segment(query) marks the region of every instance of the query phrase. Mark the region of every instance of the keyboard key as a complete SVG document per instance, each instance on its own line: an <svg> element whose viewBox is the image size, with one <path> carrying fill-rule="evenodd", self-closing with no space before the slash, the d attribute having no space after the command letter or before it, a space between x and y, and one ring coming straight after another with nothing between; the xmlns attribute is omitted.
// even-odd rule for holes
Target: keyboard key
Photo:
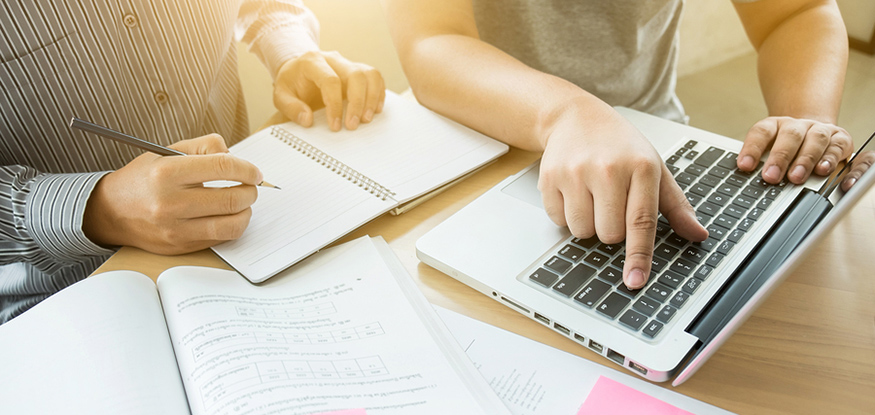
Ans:
<svg viewBox="0 0 875 415"><path fill-rule="evenodd" d="M675 155L682 156L687 153L690 149L686 147L681 147L676 151Z"/></svg>
<svg viewBox="0 0 875 415"><path fill-rule="evenodd" d="M752 227L755 222L755 220L749 218L745 218L739 222L738 229L745 231L747 231Z"/></svg>
<svg viewBox="0 0 875 415"><path fill-rule="evenodd" d="M656 256L653 256L651 260L651 270L654 272L660 272L664 269L668 262L668 261L663 259Z"/></svg>
<svg viewBox="0 0 875 415"><path fill-rule="evenodd" d="M726 207L723 211L723 213L737 219L741 219L745 215L746 209L734 204L730 204L730 205Z"/></svg>
<svg viewBox="0 0 875 415"><path fill-rule="evenodd" d="M705 197L706 196L714 189L710 187L700 183L696 183L690 187L690 192L699 196Z"/></svg>
<svg viewBox="0 0 875 415"><path fill-rule="evenodd" d="M553 287L553 290L566 297L571 297L591 276L595 274L596 270L584 264L579 264Z"/></svg>
<svg viewBox="0 0 875 415"><path fill-rule="evenodd" d="M667 164L666 166L672 175L676 174L679 170L679 168L673 165Z"/></svg>
<svg viewBox="0 0 875 415"><path fill-rule="evenodd" d="M736 174L732 174L725 179L726 183L731 184L735 186L742 187L747 183L747 178L743 176L740 176Z"/></svg>
<svg viewBox="0 0 875 415"><path fill-rule="evenodd" d="M736 244L730 241L725 241L717 248L717 252L721 254L726 255L734 248L735 245Z"/></svg>
<svg viewBox="0 0 875 415"><path fill-rule="evenodd" d="M596 311L613 320L631 300L615 292L609 295L605 300L596 307Z"/></svg>
<svg viewBox="0 0 875 415"><path fill-rule="evenodd" d="M559 254L566 258L571 260L573 262L577 262L585 255L585 251L572 245L567 245L559 251Z"/></svg>
<svg viewBox="0 0 875 415"><path fill-rule="evenodd" d="M689 276L693 271L696 265L688 261L679 258L671 264L670 269L675 272L684 276Z"/></svg>
<svg viewBox="0 0 875 415"><path fill-rule="evenodd" d="M662 217L661 216L657 223L656 230L656 235L659 237L664 236L670 232L671 228L668 222Z"/></svg>
<svg viewBox="0 0 875 415"><path fill-rule="evenodd" d="M713 270L713 268L708 266L709 265L702 265L702 266L698 268L696 272L693 276L695 278L703 281L707 279L707 278Z"/></svg>
<svg viewBox="0 0 875 415"><path fill-rule="evenodd" d="M712 146L700 155L694 162L696 165L708 167L715 163L725 152L724 150L717 148Z"/></svg>
<svg viewBox="0 0 875 415"><path fill-rule="evenodd" d="M760 176L757 177L750 181L750 185L760 189L764 189L769 187L771 184L767 182Z"/></svg>
<svg viewBox="0 0 875 415"><path fill-rule="evenodd" d="M713 223L706 228L709 233L709 237L717 240L721 240L727 236L729 232L728 229Z"/></svg>
<svg viewBox="0 0 875 415"><path fill-rule="evenodd" d="M563 274L571 267L572 263L563 259L562 259L557 256L554 256L544 264L544 267L559 274Z"/></svg>
<svg viewBox="0 0 875 415"><path fill-rule="evenodd" d="M709 252L715 249L719 243L717 239L710 237L704 241L698 242L693 243L692 245L707 252Z"/></svg>
<svg viewBox="0 0 875 415"><path fill-rule="evenodd" d="M676 182L688 185L692 184L696 179L696 176L694 176L685 172L679 173L676 178Z"/></svg>
<svg viewBox="0 0 875 415"><path fill-rule="evenodd" d="M588 308L592 308L598 301L603 296L611 289L610 285L602 281L596 279L589 282L574 298L575 302Z"/></svg>
<svg viewBox="0 0 875 415"><path fill-rule="evenodd" d="M606 244L602 243L596 249L610 256L612 256L622 250L622 245L618 244Z"/></svg>
<svg viewBox="0 0 875 415"><path fill-rule="evenodd" d="M584 248L589 249L593 248L599 241L597 237L592 237L587 239L574 238L570 241L573 243Z"/></svg>
<svg viewBox="0 0 875 415"><path fill-rule="evenodd" d="M663 324L655 320L651 320L650 322L646 324L644 329L642 332L643 335L651 339L656 337L656 335L660 332L663 327Z"/></svg>
<svg viewBox="0 0 875 415"><path fill-rule="evenodd" d="M732 197L733 196L737 193L740 188L731 184L724 183L717 188L717 192L718 192L728 197Z"/></svg>
<svg viewBox="0 0 875 415"><path fill-rule="evenodd" d="M680 158L680 156L674 155L673 155L666 159L665 163L668 165L672 165L677 162Z"/></svg>
<svg viewBox="0 0 875 415"><path fill-rule="evenodd" d="M678 288L682 284L685 279L685 277L669 271L659 276L658 282L673 289Z"/></svg>
<svg viewBox="0 0 875 415"><path fill-rule="evenodd" d="M670 304L675 307L678 308L682 307L689 297L689 294L685 292L681 291L680 291L676 293L675 294L670 301Z"/></svg>
<svg viewBox="0 0 875 415"><path fill-rule="evenodd" d="M698 143L696 140L690 140L684 144L684 147L690 149L695 147Z"/></svg>
<svg viewBox="0 0 875 415"><path fill-rule="evenodd" d="M700 176L705 172L705 168L694 164L691 164L683 171L694 176Z"/></svg>
<svg viewBox="0 0 875 415"><path fill-rule="evenodd" d="M708 252L694 245L691 245L685 249L680 257L696 264L700 263L705 260Z"/></svg>
<svg viewBox="0 0 875 415"><path fill-rule="evenodd" d="M648 316L652 316L658 309L661 304L645 296L641 296L633 305L633 308L639 312Z"/></svg>
<svg viewBox="0 0 875 415"><path fill-rule="evenodd" d="M665 243L662 243L656 247L654 251L654 255L666 260L670 260L674 258L674 257L679 251L679 249L671 246Z"/></svg>
<svg viewBox="0 0 875 415"><path fill-rule="evenodd" d="M709 175L717 177L722 179L727 177L730 173L730 170L723 168L724 167L714 166L708 173Z"/></svg>
<svg viewBox="0 0 875 415"><path fill-rule="evenodd" d="M597 252L593 252L583 260L584 261L595 266L597 268L599 268L609 260L609 257L606 256Z"/></svg>
<svg viewBox="0 0 875 415"><path fill-rule="evenodd" d="M753 199L757 199L764 193L764 189L758 187L752 186L748 186L742 191L742 195L748 196L749 197Z"/></svg>
<svg viewBox="0 0 875 415"><path fill-rule="evenodd" d="M736 229L732 231L727 239L729 241L736 243L745 235L745 231L738 229Z"/></svg>
<svg viewBox="0 0 875 415"><path fill-rule="evenodd" d="M766 199L767 198L773 200L779 195L782 189L779 187L769 187L765 194Z"/></svg>
<svg viewBox="0 0 875 415"><path fill-rule="evenodd" d="M701 284L701 280L694 278L690 278L683 284L682 289L682 291L687 293L688 294L693 294L700 285Z"/></svg>
<svg viewBox="0 0 875 415"><path fill-rule="evenodd" d="M758 208L755 209L754 209L748 214L747 218L755 221L759 219L759 217L763 214L763 210Z"/></svg>
<svg viewBox="0 0 875 415"><path fill-rule="evenodd" d="M738 155L732 152L728 152L718 161L717 165L730 170L734 170L737 166L737 159Z"/></svg>
<svg viewBox="0 0 875 415"><path fill-rule="evenodd" d="M693 207L696 207L698 204L702 199L702 197L697 195L690 192L686 192L685 194L688 200Z"/></svg>
<svg viewBox="0 0 875 415"><path fill-rule="evenodd" d="M699 223L703 226L707 225L711 220L712 216L696 211L696 218Z"/></svg>
<svg viewBox="0 0 875 415"><path fill-rule="evenodd" d="M682 248L689 242L672 231L666 238L665 241L667 243L678 248Z"/></svg>
<svg viewBox="0 0 875 415"><path fill-rule="evenodd" d="M684 157L690 160L693 160L699 153L696 151L690 151L684 155Z"/></svg>
<svg viewBox="0 0 875 415"><path fill-rule="evenodd" d="M766 210L771 204L773 200L766 198L762 198L757 205L757 208L762 210Z"/></svg>
<svg viewBox="0 0 875 415"><path fill-rule="evenodd" d="M721 180L717 177L712 175L705 175L701 177L700 182L701 183L708 186L712 187L716 187L721 184Z"/></svg>
<svg viewBox="0 0 875 415"><path fill-rule="evenodd" d="M706 200L709 202L716 205L721 206L725 206L728 202L730 198L730 197L727 196L719 193L714 193Z"/></svg>
<svg viewBox="0 0 875 415"><path fill-rule="evenodd" d="M638 331L641 327L647 320L647 317L636 311L629 309L619 318L620 323L636 331Z"/></svg>
<svg viewBox="0 0 875 415"><path fill-rule="evenodd" d="M740 206L746 209L749 209L754 206L755 200L749 197L742 195L740 195L735 198L732 203L736 205Z"/></svg>
<svg viewBox="0 0 875 415"><path fill-rule="evenodd" d="M600 278L614 285L615 285L622 280L622 271L613 267L607 267L599 274L599 278Z"/></svg>
<svg viewBox="0 0 875 415"><path fill-rule="evenodd" d="M720 253L713 253L706 261L706 265L713 267L711 268L716 268L722 260L724 257L724 255Z"/></svg>
<svg viewBox="0 0 875 415"><path fill-rule="evenodd" d="M678 309L670 305L666 305L656 316L656 320L663 323L668 323Z"/></svg>
<svg viewBox="0 0 875 415"><path fill-rule="evenodd" d="M623 269L624 268L625 260L625 255L621 255L617 257L611 262L611 265L619 269Z"/></svg>
<svg viewBox="0 0 875 415"><path fill-rule="evenodd" d="M737 219L732 217L728 215L720 215L714 219L714 224L721 226L725 228L730 229L734 228L736 223L737 223Z"/></svg>
<svg viewBox="0 0 875 415"><path fill-rule="evenodd" d="M529 279L534 282L538 284L548 288L552 286L558 279L557 275L543 268L540 268L530 275Z"/></svg>
<svg viewBox="0 0 875 415"><path fill-rule="evenodd" d="M709 202L704 202L697 208L697 212L703 213L712 217L718 215L720 212L720 206L713 204Z"/></svg>
<svg viewBox="0 0 875 415"><path fill-rule="evenodd" d="M637 289L633 290L628 288L625 284L621 284L617 287L617 291L624 294L633 299L637 297L643 290L644 289ZM651 274L651 278L653 278L653 274Z"/></svg>
<svg viewBox="0 0 875 415"><path fill-rule="evenodd" d="M673 290L657 282L650 285L646 290L646 296L659 302L663 303L666 301Z"/></svg>

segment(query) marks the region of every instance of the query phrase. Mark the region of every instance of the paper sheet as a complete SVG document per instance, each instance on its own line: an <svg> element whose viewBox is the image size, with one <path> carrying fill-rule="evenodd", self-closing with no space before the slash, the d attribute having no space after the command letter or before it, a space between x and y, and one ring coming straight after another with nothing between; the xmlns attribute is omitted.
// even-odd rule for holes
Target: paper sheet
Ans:
<svg viewBox="0 0 875 415"><path fill-rule="evenodd" d="M434 306L439 315L466 353L510 410L517 415L572 415L577 413L601 377L609 379L679 408L700 415L731 413L645 381L498 328L441 307Z"/></svg>

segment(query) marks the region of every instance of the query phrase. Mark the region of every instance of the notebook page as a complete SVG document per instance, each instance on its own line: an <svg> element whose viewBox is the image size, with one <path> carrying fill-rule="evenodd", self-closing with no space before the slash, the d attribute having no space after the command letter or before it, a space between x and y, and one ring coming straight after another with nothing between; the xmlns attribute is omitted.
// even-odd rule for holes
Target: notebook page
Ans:
<svg viewBox="0 0 875 415"><path fill-rule="evenodd" d="M180 369L193 414L237 415L282 414L310 414L364 408L369 415L436 414L502 414L507 412L482 407L460 379L453 365L415 310L411 298L405 295L371 240L365 237L320 253L258 286L250 284L233 271L196 267L176 267L161 274L158 284L174 347L177 351ZM477 371L465 360L472 374ZM478 377L486 391L489 386ZM445 344L453 344L447 335Z"/></svg>
<svg viewBox="0 0 875 415"><path fill-rule="evenodd" d="M326 127L325 110L314 112L314 125L320 127L306 129L292 123L282 124L284 128L396 193L395 199L402 203L437 187L471 171L506 152L509 148L503 144L436 114L415 103L387 91L383 112L377 115L371 123L361 125L353 131L330 132Z"/></svg>
<svg viewBox="0 0 875 415"><path fill-rule="evenodd" d="M190 414L155 285L147 276L131 271L113 271L87 278L62 290L0 327L0 412L7 414L64 414L113 415Z"/></svg>
<svg viewBox="0 0 875 415"><path fill-rule="evenodd" d="M223 259L254 282L261 281L303 258L391 208L395 203L390 199L384 201L296 150L270 133L268 128L231 147L231 153L256 164L268 181L283 190L258 187L258 199L252 207L252 217L247 228L239 239L220 244L212 249Z"/></svg>

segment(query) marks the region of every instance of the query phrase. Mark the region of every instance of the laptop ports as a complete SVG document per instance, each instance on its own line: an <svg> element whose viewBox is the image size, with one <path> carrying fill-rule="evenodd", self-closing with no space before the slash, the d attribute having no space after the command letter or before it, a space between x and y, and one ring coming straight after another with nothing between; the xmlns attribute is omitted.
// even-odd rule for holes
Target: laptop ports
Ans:
<svg viewBox="0 0 875 415"><path fill-rule="evenodd" d="M588 346L589 348L598 353L601 354L603 353L603 347L601 344L594 341L590 340Z"/></svg>
<svg viewBox="0 0 875 415"><path fill-rule="evenodd" d="M536 312L534 314L535 319L536 319L549 326L551 322L550 319Z"/></svg>
<svg viewBox="0 0 875 415"><path fill-rule="evenodd" d="M583 344L585 344L586 339L585 338L585 337L575 332L573 336L575 340Z"/></svg>
<svg viewBox="0 0 875 415"><path fill-rule="evenodd" d="M567 336L568 336L572 335L569 329L563 326L558 323L554 322L553 325L554 328Z"/></svg>
<svg viewBox="0 0 875 415"><path fill-rule="evenodd" d="M607 357L612 360L621 365L624 365L625 361L625 356L619 353L618 353L611 349L607 349Z"/></svg>
<svg viewBox="0 0 875 415"><path fill-rule="evenodd" d="M632 361L629 362L629 367L645 376L647 375L648 369Z"/></svg>

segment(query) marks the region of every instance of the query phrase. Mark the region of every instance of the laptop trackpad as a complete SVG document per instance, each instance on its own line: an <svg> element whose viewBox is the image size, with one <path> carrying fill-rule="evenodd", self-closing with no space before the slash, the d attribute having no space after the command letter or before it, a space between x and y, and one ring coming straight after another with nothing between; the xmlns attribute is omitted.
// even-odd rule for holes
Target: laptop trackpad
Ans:
<svg viewBox="0 0 875 415"><path fill-rule="evenodd" d="M509 184L500 190L506 194L521 200L543 210L543 203L541 194L537 187L539 176L539 166L540 160L532 168Z"/></svg>

